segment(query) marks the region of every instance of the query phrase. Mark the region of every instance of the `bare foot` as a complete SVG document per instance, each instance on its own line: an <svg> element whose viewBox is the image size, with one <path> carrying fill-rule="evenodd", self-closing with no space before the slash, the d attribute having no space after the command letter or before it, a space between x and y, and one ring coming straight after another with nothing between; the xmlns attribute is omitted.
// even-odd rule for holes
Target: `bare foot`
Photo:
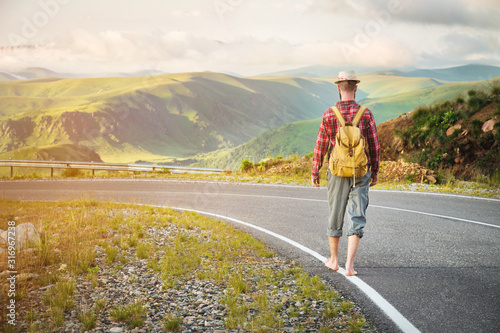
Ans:
<svg viewBox="0 0 500 333"><path fill-rule="evenodd" d="M350 272L346 271L345 275L348 276L356 276L358 274L357 271L351 271L353 272L349 271Z"/></svg>
<svg viewBox="0 0 500 333"><path fill-rule="evenodd" d="M325 266L328 268L333 270L334 271L338 271L339 269L338 263L334 262L332 258L330 258L325 262Z"/></svg>

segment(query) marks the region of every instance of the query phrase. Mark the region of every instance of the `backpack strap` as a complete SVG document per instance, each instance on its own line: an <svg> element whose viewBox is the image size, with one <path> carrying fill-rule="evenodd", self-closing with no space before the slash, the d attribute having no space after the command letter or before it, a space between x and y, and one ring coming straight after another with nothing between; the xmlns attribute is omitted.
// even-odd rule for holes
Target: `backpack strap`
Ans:
<svg viewBox="0 0 500 333"><path fill-rule="evenodd" d="M363 115L366 108L365 106L361 106L358 110L352 122L353 127L354 126L358 126L358 124L360 121ZM339 122L340 122L341 126L345 126L346 123L339 109L335 106L334 106L331 108Z"/></svg>
<svg viewBox="0 0 500 333"><path fill-rule="evenodd" d="M359 123L363 115L365 110L366 110L366 107L362 106L361 106L357 112L352 122L353 127L354 126L358 126Z"/></svg>
<svg viewBox="0 0 500 333"><path fill-rule="evenodd" d="M339 122L340 122L341 126L345 126L345 120L342 115L339 109L335 106L334 106L330 109L332 109L335 115Z"/></svg>

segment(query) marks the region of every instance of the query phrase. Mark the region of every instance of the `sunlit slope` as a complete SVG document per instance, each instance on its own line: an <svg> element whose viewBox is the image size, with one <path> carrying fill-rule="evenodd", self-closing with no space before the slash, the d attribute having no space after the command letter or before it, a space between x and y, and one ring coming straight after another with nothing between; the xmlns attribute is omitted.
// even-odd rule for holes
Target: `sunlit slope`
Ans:
<svg viewBox="0 0 500 333"><path fill-rule="evenodd" d="M378 72L368 73L359 75L361 81L360 89L368 93L368 98L377 98L396 95L403 93L415 91L430 88L446 84L449 82L429 78L419 77L407 77L400 75L402 73L391 71L380 71Z"/></svg>
<svg viewBox="0 0 500 333"><path fill-rule="evenodd" d="M394 95L375 98L366 98L360 101L360 104L364 105L370 108L374 114L378 124L387 120L395 118L404 113L407 113L422 105L428 105L440 100L453 99L459 95L466 96L468 91L472 89L487 89L492 80L480 81L453 83L449 83L442 85L438 85L434 87L405 92Z"/></svg>
<svg viewBox="0 0 500 333"><path fill-rule="evenodd" d="M412 92L424 89L436 87L442 85L450 84L451 82L444 81L431 78L421 77L408 77L404 75L404 73L397 71L376 71L378 72L362 73L357 75L361 82L358 86L357 100L368 98L378 98L397 95L408 92ZM326 77L322 79L329 82L334 82L336 77Z"/></svg>
<svg viewBox="0 0 500 333"><path fill-rule="evenodd" d="M288 78L256 79L244 79L216 73L185 73L134 78L58 79L49 78L0 83L0 153L27 147L38 147L64 143L81 145L93 149L106 161L132 162L137 160L164 161L176 158L187 158L203 152L240 145L266 130L292 122L318 117L336 96L335 87L332 83L322 81Z"/></svg>
<svg viewBox="0 0 500 333"><path fill-rule="evenodd" d="M218 167L230 170L237 170L240 166L242 160L246 159L256 163L263 159L268 157L285 156L293 154L297 154L301 156L312 152L318 131L321 118L316 119L296 122L274 129L269 130L265 132L246 143L235 148L225 149L209 153L196 156L199 166L208 167Z"/></svg>
<svg viewBox="0 0 500 333"><path fill-rule="evenodd" d="M238 147L218 151L197 156L200 165L208 167L223 167L234 170L239 168L242 160L247 159L255 163L266 157L285 156L297 153L301 155L312 153L322 117L310 120L295 122L263 133L250 141ZM465 99L468 91L474 89L488 89L493 81L497 79L486 81L459 83L451 83L420 90L402 93L394 96L383 97L375 99L365 99L359 103L369 107L373 111L378 125L389 119L397 118L399 114L409 112L422 105L428 105L441 100L454 99L461 94Z"/></svg>
<svg viewBox="0 0 500 333"><path fill-rule="evenodd" d="M65 161L76 161L99 162L103 162L95 152L90 149L72 144L57 144L45 147L34 147L22 148L7 152L7 153L0 154L0 159L27 160L42 160Z"/></svg>

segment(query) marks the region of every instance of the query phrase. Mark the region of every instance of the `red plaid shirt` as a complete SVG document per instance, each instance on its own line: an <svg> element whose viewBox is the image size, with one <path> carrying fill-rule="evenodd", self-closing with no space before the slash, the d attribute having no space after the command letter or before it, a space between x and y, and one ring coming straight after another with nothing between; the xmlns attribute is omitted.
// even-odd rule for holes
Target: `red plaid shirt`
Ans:
<svg viewBox="0 0 500 333"><path fill-rule="evenodd" d="M314 149L312 173L312 177L319 178L319 171L322 167L324 158L328 152L328 158L335 144L335 137L340 124L330 107L324 112ZM368 162L373 176L379 173L380 147L376 125L372 112L368 109L366 109L361 120L358 125L365 139L367 150ZM336 103L337 107L346 121L352 121L356 113L361 106L353 100L348 101L341 101Z"/></svg>

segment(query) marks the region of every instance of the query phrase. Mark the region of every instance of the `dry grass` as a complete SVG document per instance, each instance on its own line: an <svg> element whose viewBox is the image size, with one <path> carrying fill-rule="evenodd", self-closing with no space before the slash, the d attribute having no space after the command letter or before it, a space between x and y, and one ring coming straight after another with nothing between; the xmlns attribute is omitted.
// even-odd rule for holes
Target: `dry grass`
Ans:
<svg viewBox="0 0 500 333"><path fill-rule="evenodd" d="M105 254L106 264L112 266L120 265L126 259L122 251L128 251L147 261L150 268L158 272L167 288L173 288L184 279L209 280L216 284L225 286L225 294L219 297L227 309L225 324L227 328L237 328L241 326L279 328L283 321L277 313L283 312L281 303L276 304L273 295L279 287L283 291L289 290L289 286L282 284L283 279L293 281L296 302L302 302L303 306L291 309L287 316L292 317L309 310L309 300L315 299L332 305L327 313L320 314L327 320L333 320L339 312L343 312L341 320L344 327L362 327L366 324L349 301L342 303L338 293L324 285L319 277L311 277L297 267L285 270L273 270L257 263L273 259L274 254L261 242L225 223L188 212L183 213L169 209L88 201L69 201L49 203L12 201L0 199L0 228L6 229L8 221L15 220L17 225L28 222L33 223L42 237L30 250L17 253L16 268L19 273L30 273L39 275L34 279L17 282L16 302L19 310L17 320L28 324L28 331L50 331L61 327L65 320L65 313L76 309L78 319L86 330L96 326L96 316L106 305L106 300L98 299L91 307L79 308L76 303L74 294L76 278L83 277L96 284L99 268L96 264L97 248ZM125 320L130 328L143 326L147 315L143 301L138 300L132 303L112 309L112 315L117 321ZM168 228L174 230L163 247L158 248L155 242L157 235L149 233L150 228ZM33 308L26 296L32 291L51 284L37 305L43 308ZM181 326L181 314L170 314L164 321L164 328L169 330ZM6 318L3 314L0 318L0 328L9 331L12 327L6 323ZM2 308L9 300L3 291L0 300ZM249 310L252 306L259 310L255 316L249 316ZM45 317L41 325L38 316ZM157 255L159 249L163 252L162 257ZM0 271L4 271L7 267L1 266ZM1 265L6 265L2 257Z"/></svg>

